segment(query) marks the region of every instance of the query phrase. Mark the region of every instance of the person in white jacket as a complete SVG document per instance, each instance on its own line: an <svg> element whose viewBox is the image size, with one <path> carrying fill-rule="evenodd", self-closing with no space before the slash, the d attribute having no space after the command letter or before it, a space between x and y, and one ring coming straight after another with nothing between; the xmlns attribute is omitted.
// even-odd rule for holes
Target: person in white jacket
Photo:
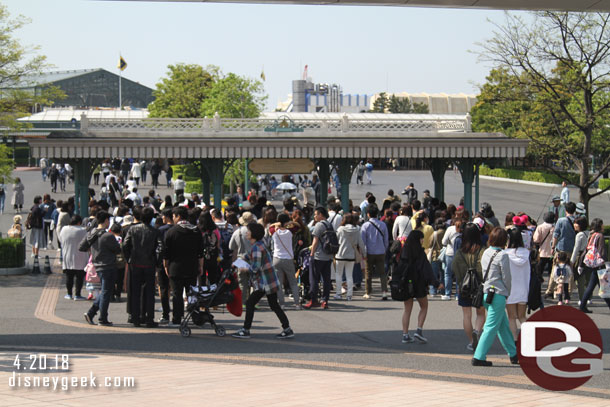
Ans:
<svg viewBox="0 0 610 407"><path fill-rule="evenodd" d="M66 282L67 293L64 298L68 300L82 301L86 299L80 295L83 286L85 275L84 269L87 264L89 257L89 253L79 251L78 247L81 241L86 237L87 233L86 229L82 225L82 218L78 215L74 215L71 220L69 225L62 228L58 237L62 251L62 268L67 277Z"/></svg>
<svg viewBox="0 0 610 407"><path fill-rule="evenodd" d="M516 342L517 339L517 319L522 325L526 320L526 314L531 272L529 257L530 251L524 247L521 231L517 228L513 228L508 231L509 239L508 246L505 252L508 256L510 262L511 278L511 288L509 297L507 298L506 305L508 316L510 329Z"/></svg>
<svg viewBox="0 0 610 407"><path fill-rule="evenodd" d="M358 220L358 216L349 213L342 217L342 222L337 230L337 234L339 245L339 252L335 255L336 265L336 290L335 299L342 299L341 286L343 279L343 273L345 272L347 287L347 300L351 301L353 293L353 271L356 261L360 261L366 257L366 248L362 239L360 228L357 226Z"/></svg>
<svg viewBox="0 0 610 407"><path fill-rule="evenodd" d="M411 218L413 214L412 210L410 206L402 206L399 212L399 216L395 218L394 224L392 230L392 239L397 240L402 238L406 239L411 231L412 229L412 225Z"/></svg>
<svg viewBox="0 0 610 407"><path fill-rule="evenodd" d="M139 187L139 182L142 175L142 168L139 162L138 161L134 161L132 165L130 174L136 182L136 186L137 184Z"/></svg>

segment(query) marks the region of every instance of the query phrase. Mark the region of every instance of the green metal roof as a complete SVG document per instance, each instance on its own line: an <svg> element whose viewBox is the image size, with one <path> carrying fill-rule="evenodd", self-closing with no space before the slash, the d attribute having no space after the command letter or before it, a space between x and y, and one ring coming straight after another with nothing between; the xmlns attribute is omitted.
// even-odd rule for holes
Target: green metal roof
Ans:
<svg viewBox="0 0 610 407"><path fill-rule="evenodd" d="M62 71L58 71L46 72L39 74L23 76L19 82L14 86L8 86L6 87L23 88L31 88L36 86L50 84L59 81L80 76L94 72L104 70L101 68L97 68L93 69L70 70Z"/></svg>

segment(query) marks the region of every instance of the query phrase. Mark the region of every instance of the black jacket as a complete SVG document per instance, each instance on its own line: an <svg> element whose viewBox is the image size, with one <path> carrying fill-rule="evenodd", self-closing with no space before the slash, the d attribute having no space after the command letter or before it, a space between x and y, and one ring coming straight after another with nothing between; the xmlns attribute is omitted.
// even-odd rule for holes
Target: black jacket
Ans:
<svg viewBox="0 0 610 407"><path fill-rule="evenodd" d="M120 246L114 235L105 231L104 229L97 229L97 228L90 231L81 242L79 246L79 250L84 252L90 249L92 257L92 262L95 267L97 272L116 270L116 255L121 252Z"/></svg>
<svg viewBox="0 0 610 407"><path fill-rule="evenodd" d="M123 253L126 261L132 265L154 267L157 263L157 259L161 249L160 235L158 230L149 225L138 223L129 228L122 245Z"/></svg>
<svg viewBox="0 0 610 407"><path fill-rule="evenodd" d="M184 278L196 276L199 272L199 259L203 257L203 240L201 232L194 226L188 223L182 223L173 226L166 232L164 241L163 258L169 262L168 272L170 277L179 277Z"/></svg>

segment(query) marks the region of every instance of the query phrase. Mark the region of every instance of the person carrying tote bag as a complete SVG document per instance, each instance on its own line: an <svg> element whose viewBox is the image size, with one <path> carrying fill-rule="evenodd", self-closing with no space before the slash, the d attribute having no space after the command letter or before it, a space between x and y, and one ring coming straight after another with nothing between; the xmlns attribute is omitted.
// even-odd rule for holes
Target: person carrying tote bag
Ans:
<svg viewBox="0 0 610 407"><path fill-rule="evenodd" d="M594 289L600 284L598 270L605 269L604 261L607 260L607 255L603 235L603 220L596 218L591 221L590 231L591 229L591 235L587 246L587 250L584 261L583 259L584 266L592 269L591 277L587 288L581 300L580 310L586 313L593 313L586 306L588 301L591 299ZM610 308L610 298L603 298L609 308Z"/></svg>

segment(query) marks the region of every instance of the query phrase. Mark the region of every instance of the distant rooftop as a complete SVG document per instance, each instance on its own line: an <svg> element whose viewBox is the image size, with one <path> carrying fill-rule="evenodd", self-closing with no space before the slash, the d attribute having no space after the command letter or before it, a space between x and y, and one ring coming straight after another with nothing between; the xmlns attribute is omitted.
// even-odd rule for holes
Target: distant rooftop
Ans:
<svg viewBox="0 0 610 407"><path fill-rule="evenodd" d="M38 74L30 75L26 75L22 77L19 83L17 83L15 87L20 88L26 88L35 86L48 84L67 79L83 75L89 73L104 70L101 68L96 68L94 69L87 69L73 70L57 71L45 72Z"/></svg>
<svg viewBox="0 0 610 407"><path fill-rule="evenodd" d="M69 122L73 119L79 122L83 113L89 118L94 119L142 119L148 117L148 109L125 109L125 110L106 108L108 109L82 109L60 108L50 108L43 111L17 120L21 122Z"/></svg>

